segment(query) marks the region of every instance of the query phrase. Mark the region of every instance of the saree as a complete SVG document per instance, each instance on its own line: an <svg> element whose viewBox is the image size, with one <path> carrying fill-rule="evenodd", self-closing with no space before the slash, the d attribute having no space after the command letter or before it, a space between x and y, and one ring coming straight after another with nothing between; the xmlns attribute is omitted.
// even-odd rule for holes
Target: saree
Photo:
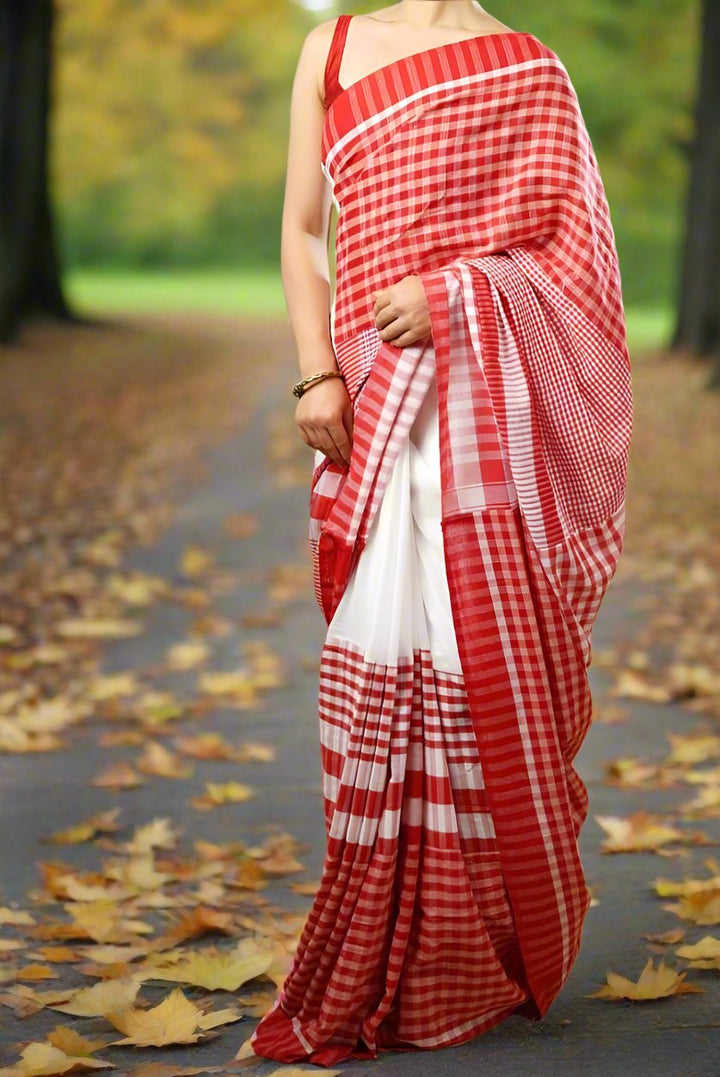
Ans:
<svg viewBox="0 0 720 1077"><path fill-rule="evenodd" d="M577 956L590 897L577 847L589 797L573 762L593 719L588 674L593 623L623 547L627 459L632 427L632 389L618 259L606 196L574 87L560 58L532 34L512 31L443 44L386 65L343 90L325 113L321 162L337 208L335 291L330 314L333 345L354 409L352 457L344 469L317 451L310 489L310 537L316 597L329 627L319 671L319 722L327 848L322 878L283 988L249 1040L259 1056L329 1066L345 1058L377 1058L378 1051L444 1047L463 1043L514 1013L539 1021L561 990ZM381 339L373 319L374 294L412 273L421 278L428 300L432 330L427 340L402 348Z"/></svg>

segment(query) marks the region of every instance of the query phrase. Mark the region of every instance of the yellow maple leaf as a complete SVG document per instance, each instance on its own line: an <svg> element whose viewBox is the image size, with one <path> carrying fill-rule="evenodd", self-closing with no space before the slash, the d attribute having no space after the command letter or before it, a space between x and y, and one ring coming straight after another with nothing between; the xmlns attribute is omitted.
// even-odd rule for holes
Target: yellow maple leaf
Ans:
<svg viewBox="0 0 720 1077"><path fill-rule="evenodd" d="M260 1018L264 1016L270 1009L273 1005L277 996L275 991L263 991L261 992L254 992L248 995L237 996L237 1000L245 1009L249 1016Z"/></svg>
<svg viewBox="0 0 720 1077"><path fill-rule="evenodd" d="M158 817L150 822L137 827L134 832L131 840L124 847L128 852L138 854L150 852L154 848L171 849L177 844L178 832L174 830L169 819L165 817Z"/></svg>
<svg viewBox="0 0 720 1077"><path fill-rule="evenodd" d="M53 733L37 734L29 733L18 726L12 721L6 718L0 718L0 751L19 754L44 751L53 751L63 747L63 741Z"/></svg>
<svg viewBox="0 0 720 1077"><path fill-rule="evenodd" d="M65 696L58 696L35 704L22 706L14 718L16 726L28 733L51 733L61 731L78 723L90 713L90 707L85 703L80 703Z"/></svg>
<svg viewBox="0 0 720 1077"><path fill-rule="evenodd" d="M666 966L661 958L656 969L652 958L649 958L636 983L612 971L607 972L607 983L595 992L584 996L588 998L629 999L633 1001L648 1001L685 993L702 993L702 988L683 982L686 975Z"/></svg>
<svg viewBox="0 0 720 1077"><path fill-rule="evenodd" d="M143 753L137 763L138 769L147 774L174 779L182 779L192 776L194 768L190 765L183 764L178 756L157 741L149 741L145 746Z"/></svg>
<svg viewBox="0 0 720 1077"><path fill-rule="evenodd" d="M662 897L683 896L715 889L720 889L720 875L714 875L704 879L687 879L680 881L670 880L662 878L655 879L652 884L657 894Z"/></svg>
<svg viewBox="0 0 720 1077"><path fill-rule="evenodd" d="M87 690L89 697L98 702L103 702L133 695L138 691L138 684L135 672L126 672L109 675L100 675L93 678L87 685Z"/></svg>
<svg viewBox="0 0 720 1077"><path fill-rule="evenodd" d="M140 983L132 978L111 980L101 982L91 987L76 990L66 1002L53 1004L51 1008L77 1016L105 1016L110 1012L127 1008L133 1003L140 989Z"/></svg>
<svg viewBox="0 0 720 1077"><path fill-rule="evenodd" d="M0 1070L0 1077L51 1077L51 1075L66 1073L75 1069L96 1069L112 1067L112 1063L84 1055L76 1057L49 1043L32 1042L22 1051L20 1060L12 1066Z"/></svg>
<svg viewBox="0 0 720 1077"><path fill-rule="evenodd" d="M53 1030L47 1034L47 1040L54 1046L68 1054L77 1057L85 1057L104 1047L105 1043L104 1039L89 1040L83 1037L75 1030L69 1026L57 1025Z"/></svg>
<svg viewBox="0 0 720 1077"><path fill-rule="evenodd" d="M36 964L32 964L19 969L16 974L17 979L25 981L31 981L44 980L54 978L58 978L57 974L47 965Z"/></svg>
<svg viewBox="0 0 720 1077"><path fill-rule="evenodd" d="M121 1011L107 1012L104 1016L124 1034L126 1038L110 1042L109 1046L160 1046L184 1043L194 1043L204 1038L207 1031L219 1025L239 1020L242 1016L241 1012L231 1008L206 1014L184 995L181 988L177 988L158 1005L149 1009L127 1008Z"/></svg>
<svg viewBox="0 0 720 1077"><path fill-rule="evenodd" d="M688 944L677 948L676 955L681 958L692 960L713 960L720 959L720 939L710 935L706 935L695 944Z"/></svg>
<svg viewBox="0 0 720 1077"><path fill-rule="evenodd" d="M97 832L113 832L119 830L119 825L115 821L120 812L119 807L103 813L99 813L85 821L52 835L48 840L55 843L68 844L78 844L91 839Z"/></svg>
<svg viewBox="0 0 720 1077"><path fill-rule="evenodd" d="M667 702L672 698L669 690L664 686L650 683L639 673L631 669L623 669L617 674L610 693L615 697L638 699L661 703Z"/></svg>
<svg viewBox="0 0 720 1077"><path fill-rule="evenodd" d="M675 913L682 918L700 925L711 925L720 924L720 889L713 889L681 896L677 904L663 905L664 909Z"/></svg>
<svg viewBox="0 0 720 1077"><path fill-rule="evenodd" d="M669 762L678 763L695 764L720 756L720 736L712 734L696 734L682 735L669 733L668 738L671 744L671 751L667 757Z"/></svg>
<svg viewBox="0 0 720 1077"><path fill-rule="evenodd" d="M243 783L233 781L224 783L205 782L206 793L190 800L194 807L206 810L222 804L243 802L251 798L254 794L254 790L249 786Z"/></svg>
<svg viewBox="0 0 720 1077"><path fill-rule="evenodd" d="M609 836L602 842L601 849L607 853L653 850L670 842L681 841L684 836L682 831L664 822L660 816L651 815L643 811L639 811L626 818L602 816L596 815L595 819Z"/></svg>
<svg viewBox="0 0 720 1077"><path fill-rule="evenodd" d="M167 592L168 587L163 578L137 573L131 576L123 576L119 574L114 574L109 577L106 584L108 593L112 596L119 599L127 605L132 607L149 605L160 595Z"/></svg>
<svg viewBox="0 0 720 1077"><path fill-rule="evenodd" d="M117 902L110 899L100 899L87 901L74 901L65 905L65 909L72 917L74 922L83 934L97 942L105 943L129 941L129 933L122 919L123 913Z"/></svg>
<svg viewBox="0 0 720 1077"><path fill-rule="evenodd" d="M204 760L232 760L241 761L243 757L243 750L229 743L221 733L208 732L192 736L177 737L174 741L175 745L183 754Z"/></svg>
<svg viewBox="0 0 720 1077"><path fill-rule="evenodd" d="M235 991L242 985L266 972L278 955L277 946L272 940L260 937L242 939L231 951L219 951L214 947L202 952L197 952L169 968L155 968L153 976L158 979L195 985L211 990Z"/></svg>
<svg viewBox="0 0 720 1077"><path fill-rule="evenodd" d="M200 691L213 696L222 696L229 697L236 706L249 707L257 702L257 687L252 672L247 669L242 669L232 672L203 672L198 679L198 687Z"/></svg>
<svg viewBox="0 0 720 1077"><path fill-rule="evenodd" d="M23 925L34 925L36 921L29 912L22 910L18 910L5 906L0 908L0 924Z"/></svg>
<svg viewBox="0 0 720 1077"><path fill-rule="evenodd" d="M134 891L154 891L160 889L174 877L170 873L159 872L155 869L153 853L151 851L132 855L129 859L116 862L110 866L106 870L108 876L128 885Z"/></svg>

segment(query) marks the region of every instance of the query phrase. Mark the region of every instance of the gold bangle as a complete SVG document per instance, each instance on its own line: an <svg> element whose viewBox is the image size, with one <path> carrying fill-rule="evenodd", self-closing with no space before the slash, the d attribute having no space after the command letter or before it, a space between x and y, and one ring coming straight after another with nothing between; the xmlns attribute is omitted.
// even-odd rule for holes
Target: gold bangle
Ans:
<svg viewBox="0 0 720 1077"><path fill-rule="evenodd" d="M302 379L293 385L292 392L296 397L300 398L309 386L326 378L333 377L341 377L344 381L344 376L340 370L326 370L321 371Z"/></svg>

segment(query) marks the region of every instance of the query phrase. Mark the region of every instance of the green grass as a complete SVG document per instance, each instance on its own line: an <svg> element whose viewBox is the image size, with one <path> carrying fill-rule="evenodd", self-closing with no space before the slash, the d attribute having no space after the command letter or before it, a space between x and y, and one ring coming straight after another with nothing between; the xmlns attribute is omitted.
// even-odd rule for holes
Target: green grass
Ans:
<svg viewBox="0 0 720 1077"><path fill-rule="evenodd" d="M229 270L172 270L148 271L82 270L68 273L66 280L68 293L74 306L82 312L197 312L275 315L286 312L280 273L270 270L233 271Z"/></svg>
<svg viewBox="0 0 720 1077"><path fill-rule="evenodd" d="M631 352L659 349L666 347L670 340L674 324L674 312L669 306L645 307L631 307L626 308L626 314L629 345Z"/></svg>
<svg viewBox="0 0 720 1077"><path fill-rule="evenodd" d="M136 312L198 312L263 315L286 317L286 308L280 275L277 271L264 269L259 271L204 270L187 271L125 272L111 270L77 271L69 274L67 280L69 295L75 306L81 311ZM628 332L631 350L635 352L661 347L669 340L673 316L670 307L631 307L627 309Z"/></svg>

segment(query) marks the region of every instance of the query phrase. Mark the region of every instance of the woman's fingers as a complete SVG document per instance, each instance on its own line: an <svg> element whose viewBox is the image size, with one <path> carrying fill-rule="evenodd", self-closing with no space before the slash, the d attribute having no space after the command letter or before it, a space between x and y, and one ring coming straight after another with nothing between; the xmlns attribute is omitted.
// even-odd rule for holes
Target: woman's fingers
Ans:
<svg viewBox="0 0 720 1077"><path fill-rule="evenodd" d="M332 426L326 428L338 455L343 464L348 464L350 460L351 445L344 426L341 422L340 424Z"/></svg>
<svg viewBox="0 0 720 1077"><path fill-rule="evenodd" d="M375 316L375 323L378 329L383 329L394 321L398 316L398 312L389 305L382 307Z"/></svg>
<svg viewBox="0 0 720 1077"><path fill-rule="evenodd" d="M310 427L311 444L316 448L323 452L332 460L340 466L345 466L345 461L342 454L337 447L331 435L326 427L315 427Z"/></svg>
<svg viewBox="0 0 720 1077"><path fill-rule="evenodd" d="M352 404L348 404L343 413L343 423L348 439L352 441L354 426L354 414Z"/></svg>

